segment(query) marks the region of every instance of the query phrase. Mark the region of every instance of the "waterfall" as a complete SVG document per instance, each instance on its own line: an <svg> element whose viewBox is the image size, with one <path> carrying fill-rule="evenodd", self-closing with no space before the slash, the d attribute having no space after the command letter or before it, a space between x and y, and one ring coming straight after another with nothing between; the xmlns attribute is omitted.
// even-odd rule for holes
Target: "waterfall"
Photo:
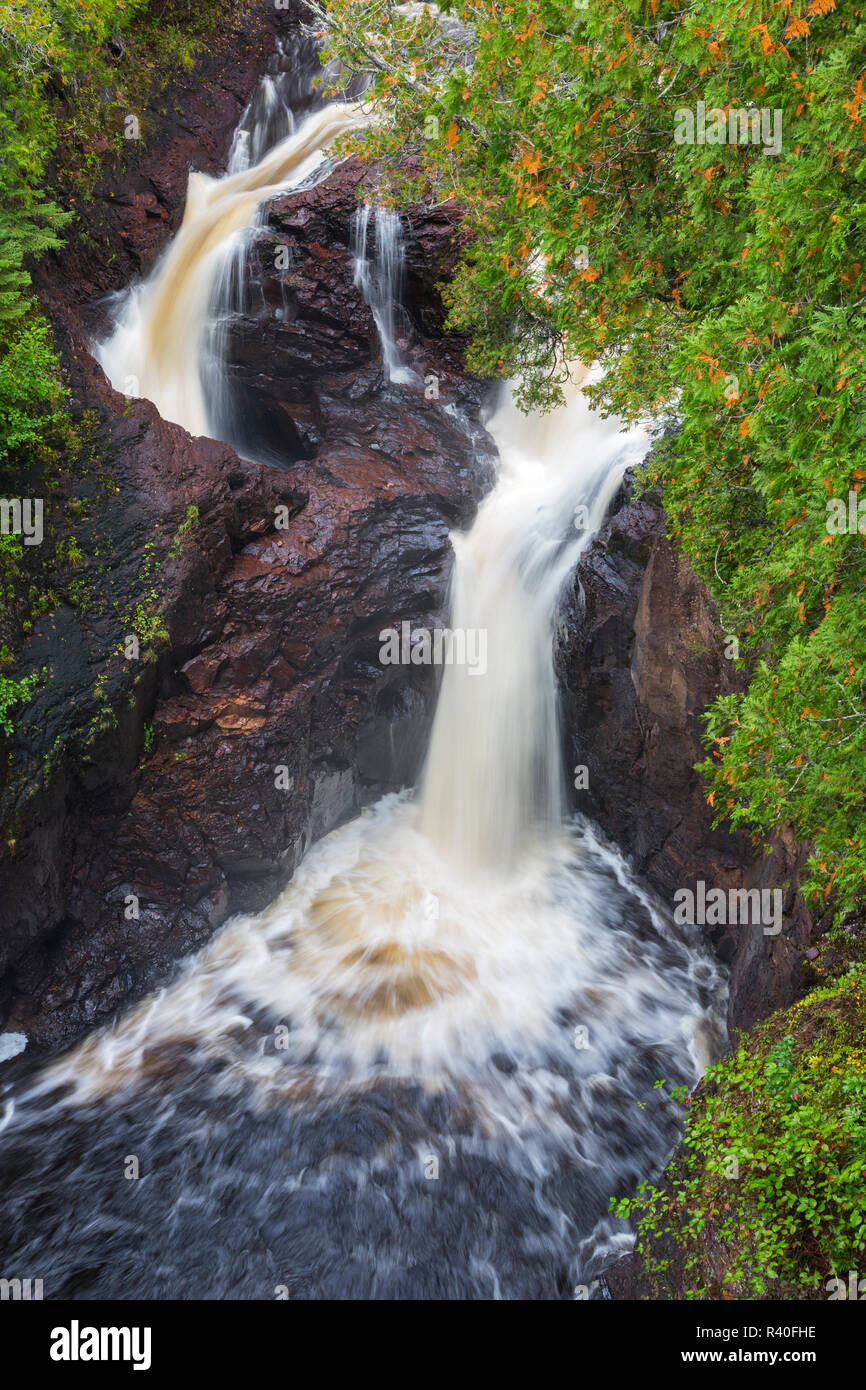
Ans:
<svg viewBox="0 0 866 1390"><path fill-rule="evenodd" d="M483 679L467 663L446 665L423 779L421 826L443 851L466 866L515 865L537 831L557 827L561 816L560 748L553 652L553 620L559 589L604 516L625 469L645 456L649 440L642 427L623 433L616 419L603 420L590 409L580 389L585 373L576 367L568 383L566 404L545 417L522 415L508 393L488 425L500 453L501 469L498 484L482 504L470 533L452 536L455 554L451 624L455 633L483 633L488 667Z"/></svg>
<svg viewBox="0 0 866 1390"><path fill-rule="evenodd" d="M228 174L241 172L260 162L266 152L296 131L294 115L289 102L289 76L285 71L273 75L267 74L263 77L236 128L228 160Z"/></svg>
<svg viewBox="0 0 866 1390"><path fill-rule="evenodd" d="M399 215L380 206L375 207L375 258L371 263L367 251L371 204L365 202L352 218L351 245L354 267L354 283L360 290L373 315L381 343L386 380L397 384L420 385L420 377L404 363L397 342L397 323L402 314L401 297L405 258L405 251Z"/></svg>
<svg viewBox="0 0 866 1390"><path fill-rule="evenodd" d="M658 1174L677 1136L677 1123L653 1089L658 1078L690 1086L721 1049L724 981L693 928L680 928L589 824L564 815L552 633L560 590L605 513L625 468L643 455L649 436L590 410L575 367L562 408L546 416L520 414L507 390L487 425L501 456L498 480L467 532L453 535L455 565L446 660L420 793L391 794L311 847L284 891L261 912L233 917L167 985L36 1073L6 1101L0 1122L0 1252L6 1268L56 1271L52 1297L273 1298L275 1285L295 1298L562 1298L630 1245L630 1233L608 1215L609 1199ZM246 244L269 197L322 172L323 148L362 118L354 105L327 105L294 129L291 83L270 72L240 121L225 178L191 174L182 227L148 280L130 292L99 358L117 389L151 398L164 415L194 432L234 437L221 347L227 313L244 309ZM352 224L355 278L374 314L389 382L415 382L398 349L403 246L397 214L365 206ZM132 1202L117 1156L143 1154L146 1168ZM483 637L484 663L465 662L471 632ZM367 256L372 215L376 255Z"/></svg>
<svg viewBox="0 0 866 1390"><path fill-rule="evenodd" d="M364 120L358 105L334 103L312 113L301 126L255 160L255 155L277 129L288 124L275 82L268 77L264 95L245 112L240 129L250 139L236 138L232 150L234 170L217 179L195 171L189 175L186 206L181 227L149 278L125 295L112 335L94 350L113 386L124 394L151 399L165 418L184 426L192 434L232 439L231 421L227 420L222 348L225 328L225 304L237 308L237 285L241 283L247 244L266 201L322 171L325 149L336 137ZM214 305L221 306L223 314L214 317Z"/></svg>

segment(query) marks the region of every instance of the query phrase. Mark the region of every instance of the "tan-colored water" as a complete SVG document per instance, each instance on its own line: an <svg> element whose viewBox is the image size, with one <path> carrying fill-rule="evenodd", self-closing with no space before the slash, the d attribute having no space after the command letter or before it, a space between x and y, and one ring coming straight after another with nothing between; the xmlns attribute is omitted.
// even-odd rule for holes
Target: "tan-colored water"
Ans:
<svg viewBox="0 0 866 1390"><path fill-rule="evenodd" d="M206 328L215 288L231 260L241 234L254 227L258 210L270 199L307 179L322 164L324 150L341 134L361 124L365 118L360 105L334 103L311 115L298 132L289 135L252 166L216 179L197 172L190 173L184 217L180 229L148 280L130 291L112 335L95 349L99 360L114 387L125 394L145 397L155 403L163 417L186 427L194 436L213 432L203 378Z"/></svg>

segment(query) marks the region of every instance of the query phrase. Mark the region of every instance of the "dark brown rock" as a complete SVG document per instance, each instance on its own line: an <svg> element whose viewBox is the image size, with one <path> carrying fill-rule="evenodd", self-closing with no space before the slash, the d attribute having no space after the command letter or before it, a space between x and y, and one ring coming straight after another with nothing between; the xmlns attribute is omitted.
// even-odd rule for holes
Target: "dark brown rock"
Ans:
<svg viewBox="0 0 866 1390"><path fill-rule="evenodd" d="M806 854L786 828L780 826L770 856L760 855L747 835L713 827L714 812L707 802L706 785L694 766L704 759L701 714L718 695L735 689L740 676L725 655L725 642L708 591L665 535L666 517L657 499L635 500L628 486L615 513L580 561L574 589L565 602L558 659L564 688L571 764L588 768L588 789L577 793L577 806L598 821L673 910L675 891L703 880L708 887L783 889L784 926L779 936L765 936L759 926L703 927L715 951L731 970L729 1026L740 1029L795 998L801 989L803 952L809 943L811 920L798 890L798 873Z"/></svg>

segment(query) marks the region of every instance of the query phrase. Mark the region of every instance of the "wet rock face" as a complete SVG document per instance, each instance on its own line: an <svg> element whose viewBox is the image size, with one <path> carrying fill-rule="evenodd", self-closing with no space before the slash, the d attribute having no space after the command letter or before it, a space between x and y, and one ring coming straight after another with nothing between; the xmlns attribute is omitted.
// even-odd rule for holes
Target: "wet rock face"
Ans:
<svg viewBox="0 0 866 1390"><path fill-rule="evenodd" d="M628 484L618 499L618 509L582 558L562 612L557 657L566 709L569 766L587 768L587 789L575 792L577 806L597 821L674 910L676 889L692 888L701 880L710 888L783 889L784 926L778 936L765 935L759 925L704 926L718 956L731 967L729 1026L744 1029L767 1013L790 1002L800 991L803 953L809 941L811 921L795 885L805 853L782 826L770 855L760 858L746 835L712 828L714 813L706 802L706 787L694 766L706 756L701 740L703 710L719 695L736 689L737 671L724 654L724 644L707 591L665 536L666 518L658 499L635 500Z"/></svg>
<svg viewBox="0 0 866 1390"><path fill-rule="evenodd" d="M298 6L291 0L291 9L276 10L271 4L247 8L246 13L226 19L219 32L211 36L190 72L179 74L140 114L141 139L123 142L123 159L108 158L91 198L76 201L76 219L61 252L42 257L32 269L43 302L67 324L76 322L90 331L105 331L109 325L108 305L99 298L126 287L135 277L147 274L182 219L187 181L191 168L215 175L223 171L233 132L278 41L293 33Z"/></svg>
<svg viewBox="0 0 866 1390"><path fill-rule="evenodd" d="M2 790L0 860L0 1020L46 1050L62 1046L165 978L179 957L204 942L231 912L263 907L286 882L306 845L383 792L416 778L437 680L433 668L382 665L379 632L403 621L430 627L444 622L452 526L467 524L490 481L492 443L476 423L481 385L462 372L460 342L442 333L432 269L442 254L442 215L419 221L409 252L415 281L406 348L440 380L438 401L420 389L385 385L373 318L353 284L349 222L362 169L343 165L319 188L279 200L252 254L249 313L234 325L228 365L253 436L268 461L251 463L226 444L191 437L144 401L130 401L111 390L87 349L87 334L100 327L99 294L153 261L182 212L188 163L216 170L224 164L234 125L275 41L271 19L247 32L236 73L188 92L189 107L120 177L107 222L124 251L108 273L97 251L73 244L42 279L43 296L63 340L76 406L94 421L93 449L111 485L95 492L79 534L90 592L86 605L65 601L36 624L23 663L51 673L22 720ZM292 269L276 272L268 247L292 239ZM143 633L139 659L126 657L125 641L134 630ZM152 225L141 188L154 189L160 211ZM221 116L201 147L195 142L216 109ZM99 199L92 210L101 231L106 210Z"/></svg>
<svg viewBox="0 0 866 1390"><path fill-rule="evenodd" d="M244 275L244 307L232 319L224 352L231 418L244 420L245 436L236 440L241 451L285 466L317 453L322 439L332 439L369 411L370 400L380 398L386 379L373 315L354 281L350 228L363 198L371 199L377 175L350 159L317 187L273 201L266 226L256 240ZM472 418L477 417L482 384L464 373L461 338L443 332L444 311L437 287L455 263L459 228L452 208L430 210L414 209L401 218L406 270L397 317L398 345L403 360L425 385L424 395ZM402 425L402 407L391 412L375 409L377 425ZM368 253L375 256L375 232L371 226Z"/></svg>

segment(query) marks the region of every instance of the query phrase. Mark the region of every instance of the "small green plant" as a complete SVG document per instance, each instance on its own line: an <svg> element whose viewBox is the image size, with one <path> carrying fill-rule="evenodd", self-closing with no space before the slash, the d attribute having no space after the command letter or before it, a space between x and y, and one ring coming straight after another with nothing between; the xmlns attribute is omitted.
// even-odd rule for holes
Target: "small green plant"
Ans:
<svg viewBox="0 0 866 1390"><path fill-rule="evenodd" d="M14 730L14 724L10 712L17 704L29 700L34 690L42 678L43 672L35 672L17 681L0 674L0 729L7 735L11 735Z"/></svg>
<svg viewBox="0 0 866 1390"><path fill-rule="evenodd" d="M76 538L73 536L66 541L59 544L56 552L58 560L62 563L66 563L74 567L78 565L84 561L85 556Z"/></svg>
<svg viewBox="0 0 866 1390"><path fill-rule="evenodd" d="M13 564L18 561L23 553L22 543L14 533L0 532L0 563L12 562Z"/></svg>
<svg viewBox="0 0 866 1390"><path fill-rule="evenodd" d="M861 1267L866 1249L866 1055L861 1024L866 1006L866 968L858 964L845 976L759 1026L735 1054L711 1069L689 1104L684 1139L662 1187L644 1182L633 1197L611 1201L612 1212L637 1224L637 1248L652 1286L663 1291L674 1275L693 1298L817 1297L836 1272Z"/></svg>
<svg viewBox="0 0 866 1390"><path fill-rule="evenodd" d="M175 535L169 553L169 559L174 560L180 557L185 540L200 525L198 507L194 504L189 504L186 511L185 518Z"/></svg>
<svg viewBox="0 0 866 1390"><path fill-rule="evenodd" d="M158 606L158 602L155 600L147 604L143 603L137 604L132 613L130 624L141 645L141 659L146 662L156 661L161 648L169 642L170 636L164 617Z"/></svg>

